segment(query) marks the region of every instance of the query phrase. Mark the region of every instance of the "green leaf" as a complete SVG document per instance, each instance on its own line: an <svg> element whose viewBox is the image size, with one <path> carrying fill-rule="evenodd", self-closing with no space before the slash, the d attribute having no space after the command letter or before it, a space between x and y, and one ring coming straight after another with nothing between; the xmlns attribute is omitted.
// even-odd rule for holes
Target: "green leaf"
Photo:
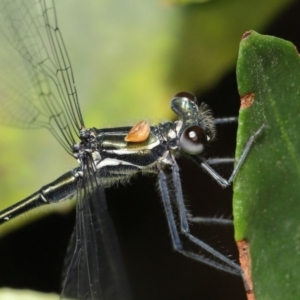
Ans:
<svg viewBox="0 0 300 300"><path fill-rule="evenodd" d="M244 146L251 135L265 122L267 126L254 144L234 183L234 211L235 237L238 242L245 239L249 242L252 264L252 276L256 300L263 299L299 299L300 295L300 187L300 139L299 132L300 110L300 65L299 56L294 45L281 39L269 36L264 36L252 31L247 34L241 41L237 66L237 78L240 97L254 93L254 104L240 110L236 157L240 156Z"/></svg>

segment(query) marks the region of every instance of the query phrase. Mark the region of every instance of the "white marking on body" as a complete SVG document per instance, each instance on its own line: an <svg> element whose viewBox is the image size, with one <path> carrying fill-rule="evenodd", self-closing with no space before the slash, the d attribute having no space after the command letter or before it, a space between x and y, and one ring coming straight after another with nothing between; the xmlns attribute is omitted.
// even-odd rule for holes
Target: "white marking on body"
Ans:
<svg viewBox="0 0 300 300"><path fill-rule="evenodd" d="M168 137L171 139L175 139L176 137L176 132L175 134L174 130L170 130L168 133Z"/></svg>
<svg viewBox="0 0 300 300"><path fill-rule="evenodd" d="M41 195L41 199L46 203L48 203L48 202L43 193L39 194Z"/></svg>
<svg viewBox="0 0 300 300"><path fill-rule="evenodd" d="M177 121L176 123L176 127L177 137L182 127L183 123L182 121Z"/></svg>
<svg viewBox="0 0 300 300"><path fill-rule="evenodd" d="M148 145L143 146L132 149L125 148L121 149L111 150L105 150L106 153L110 153L122 155L123 154L133 154L139 151L146 150L150 150L159 145L160 143L160 141L158 139L157 141Z"/></svg>
<svg viewBox="0 0 300 300"><path fill-rule="evenodd" d="M97 164L97 169L100 169L107 166L111 166L124 165L128 165L137 167L141 167L135 164L129 163L125 161L119 160L117 159L107 158L103 160Z"/></svg>

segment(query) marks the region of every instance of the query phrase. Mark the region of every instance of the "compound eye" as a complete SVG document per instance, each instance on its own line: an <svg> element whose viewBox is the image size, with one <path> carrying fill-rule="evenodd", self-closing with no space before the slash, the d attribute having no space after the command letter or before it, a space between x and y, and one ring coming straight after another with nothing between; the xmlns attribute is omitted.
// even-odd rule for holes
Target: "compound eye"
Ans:
<svg viewBox="0 0 300 300"><path fill-rule="evenodd" d="M190 100L191 101L196 102L196 97L192 94L188 92L180 92L176 94L176 96L175 94L173 98L186 98Z"/></svg>
<svg viewBox="0 0 300 300"><path fill-rule="evenodd" d="M199 126L194 125L186 129L182 134L179 141L180 148L187 153L193 155L195 155L199 154L204 151L207 141L207 136L204 130Z"/></svg>

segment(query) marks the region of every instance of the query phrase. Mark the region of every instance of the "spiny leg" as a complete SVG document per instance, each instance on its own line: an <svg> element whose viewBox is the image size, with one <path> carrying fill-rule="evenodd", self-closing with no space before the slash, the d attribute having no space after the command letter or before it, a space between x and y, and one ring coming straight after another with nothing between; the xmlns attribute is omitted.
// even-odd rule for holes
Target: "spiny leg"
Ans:
<svg viewBox="0 0 300 300"><path fill-rule="evenodd" d="M230 219L217 218L211 217L190 217L188 218L189 222L201 224L212 225L233 226L233 221Z"/></svg>
<svg viewBox="0 0 300 300"><path fill-rule="evenodd" d="M261 132L265 126L264 123L249 139L237 164L230 177L228 181L222 177L215 171L209 165L229 163L234 163L234 158L211 158L204 162L199 163L204 169L208 171L211 176L221 185L224 187L226 187L231 184L236 175L238 171L245 159L255 139ZM232 225L232 220L217 218L207 218L197 217L189 218L189 221L197 223L207 224L208 223L219 225Z"/></svg>
<svg viewBox="0 0 300 300"><path fill-rule="evenodd" d="M188 221L193 223L209 225L215 225L228 226L232 226L233 224L233 220L231 219L227 219L220 217L195 217L191 216L193 217L188 217ZM230 163L234 163L236 159L232 158L209 158L206 162L207 164L212 165L217 165Z"/></svg>
<svg viewBox="0 0 300 300"><path fill-rule="evenodd" d="M231 157L229 158L210 158L205 162L209 165L215 165L229 163L234 163L235 161L235 159Z"/></svg>
<svg viewBox="0 0 300 300"><path fill-rule="evenodd" d="M188 239L198 246L214 256L215 257L228 265L239 272L240 275L241 270L240 266L205 243L200 240L190 233L190 231L188 223L187 224L187 228L184 226L186 225L181 222L180 223L181 233L185 235ZM178 164L174 160L174 164L172 169L172 173L173 183L176 190L175 199L178 209L180 217L180 221L185 219L186 217L187 219L185 206L182 192L181 183ZM185 218L181 216L183 216L184 214Z"/></svg>
<svg viewBox="0 0 300 300"><path fill-rule="evenodd" d="M212 248L205 243L199 240L189 233L189 226L187 222L185 223L187 219L185 206L183 202L182 194L179 192L176 192L176 199L179 195L179 197L176 201L180 217L180 231L179 233L176 225L175 218L172 206L168 188L166 176L164 172L160 171L158 175L159 182L159 186L161 193L165 211L172 240L173 248L180 253L186 256L209 265L218 269L223 270L236 275L241 275L242 271L239 265L235 264L235 263ZM192 252L184 250L182 242L180 238L180 234L184 235L192 242L206 252L210 254L216 258L216 260L210 259L202 255ZM180 186L180 190L181 192L181 185L179 181L179 185L175 185L176 189ZM177 175L173 175L173 178L177 177Z"/></svg>
<svg viewBox="0 0 300 300"><path fill-rule="evenodd" d="M217 125L222 124L234 123L237 122L238 118L236 117L225 117L223 118L214 118L213 122Z"/></svg>
<svg viewBox="0 0 300 300"><path fill-rule="evenodd" d="M209 173L212 177L214 179L223 187L226 187L230 185L233 181L237 173L242 165L248 154L251 148L251 147L255 140L266 126L266 124L265 123L260 126L260 127L249 139L243 151L241 156L238 161L229 179L227 180L220 175L212 168L210 166L207 162L203 162L200 157L195 156L191 158L199 164L200 162L201 167Z"/></svg>

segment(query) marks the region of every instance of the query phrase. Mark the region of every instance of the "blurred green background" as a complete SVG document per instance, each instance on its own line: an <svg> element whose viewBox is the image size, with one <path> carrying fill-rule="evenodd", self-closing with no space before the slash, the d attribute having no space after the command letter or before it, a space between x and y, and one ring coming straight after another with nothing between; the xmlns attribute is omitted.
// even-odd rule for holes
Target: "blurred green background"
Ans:
<svg viewBox="0 0 300 300"><path fill-rule="evenodd" d="M56 2L59 24L73 67L77 89L86 126L108 127L134 124L144 118L152 124L174 118L169 106L171 97L180 90L187 90L195 93L212 107L217 117L237 114L239 105L234 72L240 38L246 30L253 29L262 33L270 33L290 40L297 45L299 36L299 21L300 6L294 1L263 1L217 0L185 5L167 1L101 1L91 0L81 1L61 0ZM121 188L122 200L115 189L108 190L108 198L120 238L134 299L222 299L215 293L219 292L223 299L244 299L243 288L240 280L174 254L166 227L162 208L155 192L155 181L141 178L126 189ZM21 225L22 229L4 237L0 242L0 271L0 286L35 289L48 292L58 292L64 251L72 228L73 215L63 208L58 216L53 216L24 228L24 224L34 217L30 214L0 228L0 236ZM30 194L76 165L75 160L68 156L51 135L44 130L23 130L1 127L0 188L1 194L0 209L3 209ZM217 187L208 176L201 177L197 168L182 162L183 189L187 198L191 200L191 210L194 215L200 215L209 205L210 199L217 199L216 210L207 213L223 215L224 210L220 204L226 196L229 209L225 207L225 216L230 215L231 194ZM234 154L234 134L237 127L233 126L228 133L219 133L215 156ZM223 247L218 234L213 233L213 237L207 237L215 245ZM138 192L138 187L144 192L143 197ZM216 194L211 193L210 189L216 189ZM49 275L53 268L55 275ZM145 192L150 185L150 192ZM43 214L50 210L44 209Z"/></svg>

